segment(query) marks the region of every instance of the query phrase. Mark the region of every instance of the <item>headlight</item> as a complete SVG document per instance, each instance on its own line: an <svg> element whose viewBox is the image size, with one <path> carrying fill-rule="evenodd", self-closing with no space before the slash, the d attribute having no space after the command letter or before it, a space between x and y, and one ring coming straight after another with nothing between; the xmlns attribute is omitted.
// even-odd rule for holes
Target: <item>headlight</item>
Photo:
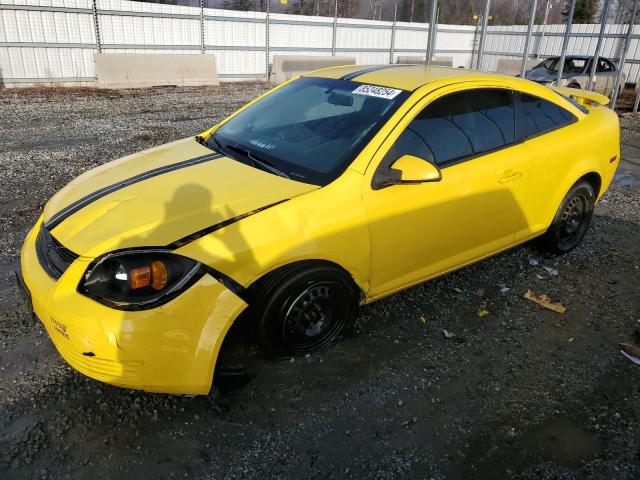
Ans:
<svg viewBox="0 0 640 480"><path fill-rule="evenodd" d="M156 307L169 301L193 284L204 274L205 270L200 263L185 257L162 250L137 250L111 253L100 258L88 268L79 287L79 291L92 299L116 309L129 310L138 310Z"/></svg>

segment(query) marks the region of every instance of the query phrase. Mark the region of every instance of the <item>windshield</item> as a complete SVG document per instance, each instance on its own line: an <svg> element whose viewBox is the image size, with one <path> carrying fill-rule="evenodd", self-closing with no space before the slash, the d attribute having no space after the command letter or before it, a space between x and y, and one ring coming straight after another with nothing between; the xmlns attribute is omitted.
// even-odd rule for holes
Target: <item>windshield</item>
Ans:
<svg viewBox="0 0 640 480"><path fill-rule="evenodd" d="M565 60L563 71L563 74L577 74L582 73L584 69L587 62L586 58L569 58ZM538 65L536 68L544 68L548 71L553 73L557 73L557 66L559 59L557 58L549 58Z"/></svg>
<svg viewBox="0 0 640 480"><path fill-rule="evenodd" d="M559 59L555 58L550 58L542 62L536 67L534 68L538 68L542 67L551 72L557 72L556 66Z"/></svg>
<svg viewBox="0 0 640 480"><path fill-rule="evenodd" d="M390 88L373 86L344 80L313 78L302 78L272 93L235 116L221 126L207 142L209 147L219 150L235 159L283 176L296 180L319 185L326 185L339 176L398 107L408 97L409 92Z"/></svg>

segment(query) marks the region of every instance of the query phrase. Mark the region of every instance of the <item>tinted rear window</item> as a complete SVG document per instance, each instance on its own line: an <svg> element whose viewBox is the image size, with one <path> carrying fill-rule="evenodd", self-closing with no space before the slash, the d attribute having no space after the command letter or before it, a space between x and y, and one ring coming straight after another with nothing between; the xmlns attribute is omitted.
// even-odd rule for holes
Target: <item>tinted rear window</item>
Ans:
<svg viewBox="0 0 640 480"><path fill-rule="evenodd" d="M533 136L573 123L576 119L574 115L565 109L553 103L531 95L525 94L520 94L520 100L518 121L519 135L522 138L527 138Z"/></svg>

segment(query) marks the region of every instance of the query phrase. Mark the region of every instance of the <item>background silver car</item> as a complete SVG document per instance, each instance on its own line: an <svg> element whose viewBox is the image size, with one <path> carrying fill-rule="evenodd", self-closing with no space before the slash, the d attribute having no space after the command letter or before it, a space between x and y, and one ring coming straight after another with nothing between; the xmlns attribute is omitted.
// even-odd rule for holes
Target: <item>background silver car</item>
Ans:
<svg viewBox="0 0 640 480"><path fill-rule="evenodd" d="M561 86L576 88L586 89L591 68L593 57L589 56L566 56L561 83ZM610 59L603 57L599 57L598 62L593 90L609 97L613 94L618 69ZM525 73L525 78L543 84L555 82L557 78L559 57L549 57L533 68ZM621 78L620 85L624 85L624 74Z"/></svg>

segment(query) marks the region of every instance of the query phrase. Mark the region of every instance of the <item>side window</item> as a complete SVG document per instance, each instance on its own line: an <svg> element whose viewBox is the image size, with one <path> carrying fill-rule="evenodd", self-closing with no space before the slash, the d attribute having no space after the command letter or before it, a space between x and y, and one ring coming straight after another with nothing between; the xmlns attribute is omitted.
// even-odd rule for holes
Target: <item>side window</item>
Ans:
<svg viewBox="0 0 640 480"><path fill-rule="evenodd" d="M388 154L385 163L391 163L404 154L410 154L433 161L440 166L459 159L484 153L513 143L515 139L513 95L510 91L501 89L474 89L445 96L428 105L410 124L398 139Z"/></svg>
<svg viewBox="0 0 640 480"><path fill-rule="evenodd" d="M599 59L597 71L600 72L609 72L613 70L612 66L608 61L603 59Z"/></svg>
<svg viewBox="0 0 640 480"><path fill-rule="evenodd" d="M411 125L409 125L396 141L386 156L385 159L389 165L404 155L410 155L429 160L433 160L434 156L433 152L425 141L412 129Z"/></svg>
<svg viewBox="0 0 640 480"><path fill-rule="evenodd" d="M519 138L526 138L559 128L574 122L576 118L573 114L561 107L553 103L534 96L522 93L520 97L518 112L518 122L517 120Z"/></svg>
<svg viewBox="0 0 640 480"><path fill-rule="evenodd" d="M566 59L565 62L564 72L568 74L579 74L583 72L585 68L587 61L586 59L578 58L573 58L571 59Z"/></svg>

